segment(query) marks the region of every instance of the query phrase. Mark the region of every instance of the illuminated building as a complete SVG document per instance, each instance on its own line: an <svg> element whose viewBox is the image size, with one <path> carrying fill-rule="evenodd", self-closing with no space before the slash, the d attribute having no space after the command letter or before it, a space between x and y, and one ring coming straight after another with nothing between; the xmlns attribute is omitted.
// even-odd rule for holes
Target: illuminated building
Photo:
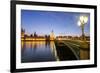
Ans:
<svg viewBox="0 0 100 73"><path fill-rule="evenodd" d="M55 36L53 30L52 31L50 35L50 40L54 40L55 38Z"/></svg>

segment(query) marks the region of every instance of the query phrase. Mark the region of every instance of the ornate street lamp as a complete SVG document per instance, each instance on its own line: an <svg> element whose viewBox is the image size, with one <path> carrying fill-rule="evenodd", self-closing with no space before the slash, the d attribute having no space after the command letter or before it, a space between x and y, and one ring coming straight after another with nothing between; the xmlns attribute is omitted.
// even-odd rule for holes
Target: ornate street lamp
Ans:
<svg viewBox="0 0 100 73"><path fill-rule="evenodd" d="M85 39L84 28L85 25L88 21L88 16L81 16L79 17L78 26L82 27L81 28L82 32L82 39L84 40Z"/></svg>

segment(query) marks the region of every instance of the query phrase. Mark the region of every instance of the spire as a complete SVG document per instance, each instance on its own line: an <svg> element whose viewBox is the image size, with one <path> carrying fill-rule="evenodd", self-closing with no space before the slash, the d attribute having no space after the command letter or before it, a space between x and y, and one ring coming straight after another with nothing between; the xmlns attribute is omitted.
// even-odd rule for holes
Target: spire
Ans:
<svg viewBox="0 0 100 73"><path fill-rule="evenodd" d="M50 40L54 40L55 37L54 32L52 29L50 36Z"/></svg>

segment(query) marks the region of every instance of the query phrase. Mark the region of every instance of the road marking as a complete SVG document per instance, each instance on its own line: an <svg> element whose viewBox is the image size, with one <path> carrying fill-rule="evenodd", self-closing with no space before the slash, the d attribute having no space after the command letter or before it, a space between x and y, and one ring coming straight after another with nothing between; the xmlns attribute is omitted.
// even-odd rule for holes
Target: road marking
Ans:
<svg viewBox="0 0 100 73"><path fill-rule="evenodd" d="M73 45L74 45L78 47L79 47L81 46L70 42L66 42Z"/></svg>
<svg viewBox="0 0 100 73"><path fill-rule="evenodd" d="M76 51L74 50L78 56L80 55L79 52L79 48L80 50L79 45L77 46L72 44L68 42L67 43L72 47L74 47L73 50L75 47ZM78 50L78 51L77 52L77 50Z"/></svg>
<svg viewBox="0 0 100 73"><path fill-rule="evenodd" d="M70 48L78 60L79 60L79 58L75 51L74 52L73 48L63 41L61 42L63 43Z"/></svg>

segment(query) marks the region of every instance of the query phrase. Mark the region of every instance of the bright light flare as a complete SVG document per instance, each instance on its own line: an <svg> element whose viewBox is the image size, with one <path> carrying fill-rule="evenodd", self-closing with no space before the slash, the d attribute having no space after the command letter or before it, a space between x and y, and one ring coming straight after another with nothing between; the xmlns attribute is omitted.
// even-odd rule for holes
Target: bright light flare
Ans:
<svg viewBox="0 0 100 73"><path fill-rule="evenodd" d="M79 25L77 26L81 26L81 22L79 20L77 24Z"/></svg>

